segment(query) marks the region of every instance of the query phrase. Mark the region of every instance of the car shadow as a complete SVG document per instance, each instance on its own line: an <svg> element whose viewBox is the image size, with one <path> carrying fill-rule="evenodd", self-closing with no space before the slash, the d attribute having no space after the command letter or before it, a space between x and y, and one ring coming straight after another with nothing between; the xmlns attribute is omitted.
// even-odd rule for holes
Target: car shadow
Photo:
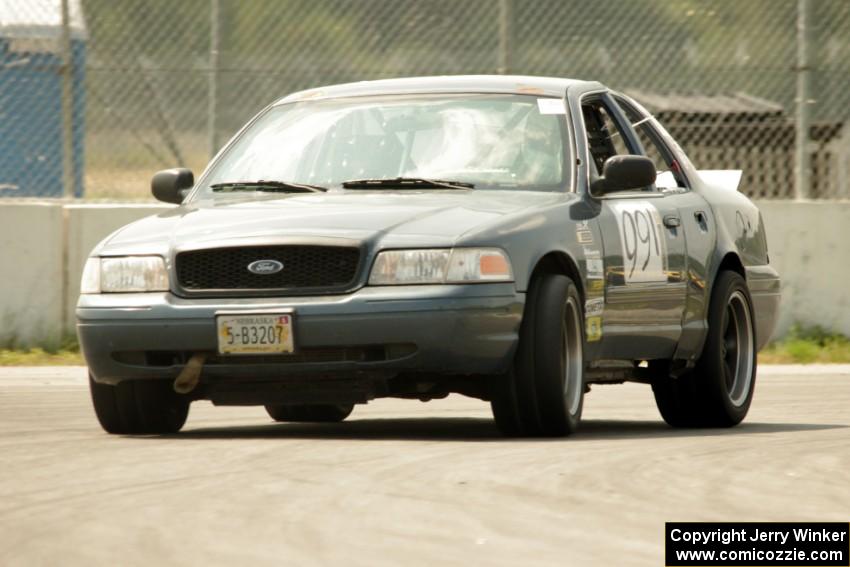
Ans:
<svg viewBox="0 0 850 567"><path fill-rule="evenodd" d="M788 433L846 428L850 426L842 424L771 423L746 422L734 428L676 429L660 421L600 420L584 420L577 434L567 438L506 438L501 436L491 418L458 418L425 417L421 418L383 418L358 419L334 424L274 423L263 425L219 427L202 427L186 430L178 434L149 437L189 440L214 439L295 439L340 440L347 439L381 441L386 440L491 442L570 442L599 440L729 436L776 433Z"/></svg>

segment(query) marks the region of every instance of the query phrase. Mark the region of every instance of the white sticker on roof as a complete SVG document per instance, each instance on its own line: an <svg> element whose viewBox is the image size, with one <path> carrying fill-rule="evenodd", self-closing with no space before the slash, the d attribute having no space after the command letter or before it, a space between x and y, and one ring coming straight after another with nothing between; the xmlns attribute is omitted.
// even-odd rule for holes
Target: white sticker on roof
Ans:
<svg viewBox="0 0 850 567"><path fill-rule="evenodd" d="M544 115L551 114L566 114L564 103L562 99L550 98L538 98L537 100L539 112Z"/></svg>

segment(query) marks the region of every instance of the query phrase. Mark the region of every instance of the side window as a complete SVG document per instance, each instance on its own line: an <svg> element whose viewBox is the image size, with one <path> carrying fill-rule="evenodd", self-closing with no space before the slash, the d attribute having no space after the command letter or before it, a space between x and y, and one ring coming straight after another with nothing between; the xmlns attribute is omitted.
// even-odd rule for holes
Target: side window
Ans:
<svg viewBox="0 0 850 567"><path fill-rule="evenodd" d="M631 153L627 147L623 133L602 102L597 100L584 103L582 109L587 136L588 146L598 174L602 174L604 161L615 155L627 155Z"/></svg>
<svg viewBox="0 0 850 567"><path fill-rule="evenodd" d="M688 186L678 163L670 150L666 147L657 131L653 127L651 117L642 113L623 100L618 99L619 104L630 123L642 147L644 154L655 163L657 173L656 187L660 189L679 188L687 188Z"/></svg>

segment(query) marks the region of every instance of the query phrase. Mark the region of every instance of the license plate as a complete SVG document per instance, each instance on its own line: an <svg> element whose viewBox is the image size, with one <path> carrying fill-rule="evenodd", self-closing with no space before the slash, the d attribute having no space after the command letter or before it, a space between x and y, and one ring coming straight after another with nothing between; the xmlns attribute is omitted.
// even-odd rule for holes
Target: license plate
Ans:
<svg viewBox="0 0 850 567"><path fill-rule="evenodd" d="M218 353L223 354L277 354L292 353L294 349L292 315L281 313L270 313L266 314L220 315L217 319Z"/></svg>

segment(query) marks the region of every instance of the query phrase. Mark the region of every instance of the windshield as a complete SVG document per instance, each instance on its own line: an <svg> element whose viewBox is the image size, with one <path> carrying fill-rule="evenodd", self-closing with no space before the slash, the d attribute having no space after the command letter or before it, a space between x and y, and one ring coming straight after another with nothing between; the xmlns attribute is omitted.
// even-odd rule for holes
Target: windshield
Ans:
<svg viewBox="0 0 850 567"><path fill-rule="evenodd" d="M210 196L214 185L271 181L334 189L358 180L386 180L408 178L470 185L476 189L518 189L542 191L562 191L569 184L567 131L563 109L553 105L559 99L540 99L530 95L454 94L450 95L358 97L288 103L272 107L261 116L231 145L206 176L200 188L201 195ZM440 184L416 184L417 188L441 189ZM393 183L374 183L375 188L393 188ZM539 100L552 101L542 105Z"/></svg>

